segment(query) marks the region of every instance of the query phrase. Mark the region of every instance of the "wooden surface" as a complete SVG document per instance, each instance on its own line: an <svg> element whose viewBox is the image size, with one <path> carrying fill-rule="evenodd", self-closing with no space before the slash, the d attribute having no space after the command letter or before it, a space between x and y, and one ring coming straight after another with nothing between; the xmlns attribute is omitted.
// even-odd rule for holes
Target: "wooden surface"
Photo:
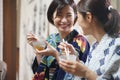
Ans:
<svg viewBox="0 0 120 80"><path fill-rule="evenodd" d="M16 16L16 0L3 0L3 20L4 34L3 32L4 36L4 40L3 49L3 56L4 54L3 59L7 64L7 71L6 80L16 80L16 49L17 51L16 43L16 21L17 23L16 19L17 21Z"/></svg>

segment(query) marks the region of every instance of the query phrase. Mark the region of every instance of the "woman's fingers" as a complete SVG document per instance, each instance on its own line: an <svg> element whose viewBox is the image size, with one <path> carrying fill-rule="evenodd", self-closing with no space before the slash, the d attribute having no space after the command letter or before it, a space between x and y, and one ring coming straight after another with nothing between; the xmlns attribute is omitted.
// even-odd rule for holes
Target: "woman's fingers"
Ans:
<svg viewBox="0 0 120 80"><path fill-rule="evenodd" d="M47 51L45 48L45 50L41 50L35 49L36 53L40 54L44 54L48 52Z"/></svg>
<svg viewBox="0 0 120 80"><path fill-rule="evenodd" d="M65 48L68 49L70 54L72 53L73 54L76 52L73 46L70 44L66 42L61 42L59 46L57 47L59 48L63 51L65 51Z"/></svg>
<svg viewBox="0 0 120 80"><path fill-rule="evenodd" d="M65 60L61 60L59 63L59 66L64 70L67 72L74 73L75 71L74 67L75 69L74 62Z"/></svg>
<svg viewBox="0 0 120 80"><path fill-rule="evenodd" d="M37 53L43 55L50 56L54 56L55 57L57 53L57 50L53 47L47 43L45 44L47 44L47 48L43 50L40 50L36 49Z"/></svg>
<svg viewBox="0 0 120 80"><path fill-rule="evenodd" d="M35 37L35 35L31 33L30 33L28 34L27 35L27 39L28 41L32 41L37 40Z"/></svg>
<svg viewBox="0 0 120 80"><path fill-rule="evenodd" d="M27 40L30 41L38 40L33 36L27 36Z"/></svg>
<svg viewBox="0 0 120 80"><path fill-rule="evenodd" d="M60 48L63 52L66 46L64 43L65 42L61 42L59 46L58 44L58 48Z"/></svg>

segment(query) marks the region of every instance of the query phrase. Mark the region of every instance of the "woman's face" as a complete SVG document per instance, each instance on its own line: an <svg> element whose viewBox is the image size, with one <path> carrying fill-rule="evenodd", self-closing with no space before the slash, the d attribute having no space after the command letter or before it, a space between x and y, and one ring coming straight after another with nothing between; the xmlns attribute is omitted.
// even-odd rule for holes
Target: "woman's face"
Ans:
<svg viewBox="0 0 120 80"><path fill-rule="evenodd" d="M53 18L54 24L58 30L60 32L64 33L68 32L68 33L73 29L71 28L74 24L75 16L73 8L68 5L66 6L58 12L57 13L57 9L54 13Z"/></svg>
<svg viewBox="0 0 120 80"><path fill-rule="evenodd" d="M78 12L78 20L77 21L80 27L82 28L84 36L85 35L89 35L90 27L89 28L90 25L86 19L86 18L83 17L81 13Z"/></svg>

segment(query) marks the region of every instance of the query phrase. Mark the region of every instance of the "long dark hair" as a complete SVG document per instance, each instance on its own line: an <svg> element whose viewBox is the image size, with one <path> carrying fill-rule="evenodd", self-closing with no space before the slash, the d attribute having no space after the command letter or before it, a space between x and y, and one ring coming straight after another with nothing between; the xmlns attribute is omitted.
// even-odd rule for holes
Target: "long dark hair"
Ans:
<svg viewBox="0 0 120 80"><path fill-rule="evenodd" d="M56 10L57 10L57 13L59 11L67 5L69 5L73 8L76 18L75 16L74 24L76 22L77 18L77 6L74 1L75 0L53 0L49 6L47 13L47 17L49 22L54 25L53 19L53 15Z"/></svg>
<svg viewBox="0 0 120 80"><path fill-rule="evenodd" d="M90 12L98 21L100 24L104 25L104 27L103 27L105 32L110 36L113 37L117 37L119 35L120 27L120 15L117 10L111 7L110 0L80 0L80 1L77 5L78 12L82 14L84 18L86 14L86 12Z"/></svg>

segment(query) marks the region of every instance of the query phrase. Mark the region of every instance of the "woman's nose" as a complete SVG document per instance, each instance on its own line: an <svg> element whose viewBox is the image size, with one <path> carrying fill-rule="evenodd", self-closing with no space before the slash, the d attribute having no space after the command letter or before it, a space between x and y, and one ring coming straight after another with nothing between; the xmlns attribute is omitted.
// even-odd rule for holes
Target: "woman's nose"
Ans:
<svg viewBox="0 0 120 80"><path fill-rule="evenodd" d="M67 20L64 16L62 19L61 17L61 22L67 22Z"/></svg>

